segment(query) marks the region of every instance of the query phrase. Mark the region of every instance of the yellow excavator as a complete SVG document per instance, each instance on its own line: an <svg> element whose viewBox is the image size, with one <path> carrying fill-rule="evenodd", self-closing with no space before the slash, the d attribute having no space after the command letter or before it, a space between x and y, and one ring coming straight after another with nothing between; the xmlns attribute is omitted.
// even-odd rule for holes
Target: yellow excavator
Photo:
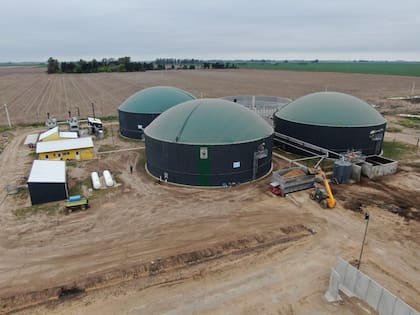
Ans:
<svg viewBox="0 0 420 315"><path fill-rule="evenodd" d="M329 208L331 209L336 206L336 201L331 190L328 179L326 177L325 173L320 169L314 169L313 172L321 176L323 182L324 188L316 187L315 191L310 193L310 198L313 200L317 201L323 209Z"/></svg>

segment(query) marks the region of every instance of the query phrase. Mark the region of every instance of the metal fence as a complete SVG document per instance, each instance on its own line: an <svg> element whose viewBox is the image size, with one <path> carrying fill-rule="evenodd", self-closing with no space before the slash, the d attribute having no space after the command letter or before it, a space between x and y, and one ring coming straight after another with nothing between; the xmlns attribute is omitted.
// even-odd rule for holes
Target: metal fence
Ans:
<svg viewBox="0 0 420 315"><path fill-rule="evenodd" d="M272 96L263 96L241 95L235 96L228 96L221 98L223 99L235 102L244 106L254 111L258 114L263 118L272 124L272 117L274 112L291 102L291 100L287 98Z"/></svg>

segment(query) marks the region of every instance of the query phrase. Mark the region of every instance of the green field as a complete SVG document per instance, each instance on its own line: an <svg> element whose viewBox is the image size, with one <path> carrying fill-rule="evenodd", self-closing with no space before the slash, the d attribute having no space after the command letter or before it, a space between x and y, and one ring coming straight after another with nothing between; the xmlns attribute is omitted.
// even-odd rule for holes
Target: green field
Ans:
<svg viewBox="0 0 420 315"><path fill-rule="evenodd" d="M45 63L12 63L6 62L8 63L0 63L0 67L13 67L17 66L28 67L37 67L42 68L47 67L47 64Z"/></svg>
<svg viewBox="0 0 420 315"><path fill-rule="evenodd" d="M318 72L328 72L349 73L372 74L390 75L411 76L420 76L420 62L411 63L407 62L315 62L281 62L275 63L265 62L255 63L236 63L237 66L242 69L256 69L279 70L301 71Z"/></svg>

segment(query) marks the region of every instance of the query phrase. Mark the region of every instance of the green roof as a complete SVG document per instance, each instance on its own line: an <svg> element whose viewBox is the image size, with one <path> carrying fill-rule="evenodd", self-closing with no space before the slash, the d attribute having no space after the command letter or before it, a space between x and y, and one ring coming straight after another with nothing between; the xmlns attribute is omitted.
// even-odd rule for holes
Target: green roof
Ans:
<svg viewBox="0 0 420 315"><path fill-rule="evenodd" d="M237 103L219 99L197 99L177 105L166 111L155 119L145 130L145 135L158 140L169 142L174 142L186 144L212 145L240 143L253 141L268 137L273 134L273 130L271 126L256 113Z"/></svg>
<svg viewBox="0 0 420 315"><path fill-rule="evenodd" d="M375 109L370 105L364 101L351 95L335 92L317 92L298 98L279 110L275 114L277 118L299 123L323 126L346 127L365 127L379 125L386 123L385 118Z"/></svg>
<svg viewBox="0 0 420 315"><path fill-rule="evenodd" d="M185 91L174 87L162 86L153 87L144 89L132 95L120 105L119 110L124 112L148 114L159 114L180 103L194 99L196 98Z"/></svg>

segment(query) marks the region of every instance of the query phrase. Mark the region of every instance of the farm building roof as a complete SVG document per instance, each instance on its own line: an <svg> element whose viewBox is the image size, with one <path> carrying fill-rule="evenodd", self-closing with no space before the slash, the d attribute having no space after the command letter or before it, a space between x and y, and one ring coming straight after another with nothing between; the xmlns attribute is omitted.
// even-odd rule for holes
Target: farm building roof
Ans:
<svg viewBox="0 0 420 315"><path fill-rule="evenodd" d="M37 134L31 134L27 136L24 142L24 145L35 144L37 141L39 135Z"/></svg>
<svg viewBox="0 0 420 315"><path fill-rule="evenodd" d="M74 139L78 138L78 134L77 132L73 132L63 131L64 132L59 132L59 137L62 138Z"/></svg>
<svg viewBox="0 0 420 315"><path fill-rule="evenodd" d="M44 132L40 134L39 139L39 141L41 141L46 138L54 134L59 132L59 129L57 125L56 127L55 127Z"/></svg>
<svg viewBox="0 0 420 315"><path fill-rule="evenodd" d="M93 142L91 137L81 137L83 138L72 139L60 140L44 142L37 142L36 153L54 152L66 150L79 149L93 147Z"/></svg>
<svg viewBox="0 0 420 315"><path fill-rule="evenodd" d="M88 117L88 119L87 117L88 123L95 124L102 124L102 123L101 119L97 118Z"/></svg>
<svg viewBox="0 0 420 315"><path fill-rule="evenodd" d="M356 97L347 94L335 92L317 92L299 98L280 109L275 114L277 118L299 123L323 126L344 127L364 127L384 124L386 121L380 113L370 105L364 101Z"/></svg>
<svg viewBox="0 0 420 315"><path fill-rule="evenodd" d="M221 99L196 99L180 104L169 109L156 118L145 130L145 135L158 140L188 144L229 144L247 142L264 138L271 135L273 131L272 127L258 115L254 112L239 104Z"/></svg>
<svg viewBox="0 0 420 315"><path fill-rule="evenodd" d="M134 94L124 101L119 108L119 111L135 113L152 114L159 114L172 107L180 103L194 99L194 96L183 90L174 87L164 86L155 86L157 87L146 88Z"/></svg>
<svg viewBox="0 0 420 315"><path fill-rule="evenodd" d="M40 183L66 183L66 165L65 161L54 161L38 160L34 160L32 166L30 174L27 183L33 183L35 182Z"/></svg>

